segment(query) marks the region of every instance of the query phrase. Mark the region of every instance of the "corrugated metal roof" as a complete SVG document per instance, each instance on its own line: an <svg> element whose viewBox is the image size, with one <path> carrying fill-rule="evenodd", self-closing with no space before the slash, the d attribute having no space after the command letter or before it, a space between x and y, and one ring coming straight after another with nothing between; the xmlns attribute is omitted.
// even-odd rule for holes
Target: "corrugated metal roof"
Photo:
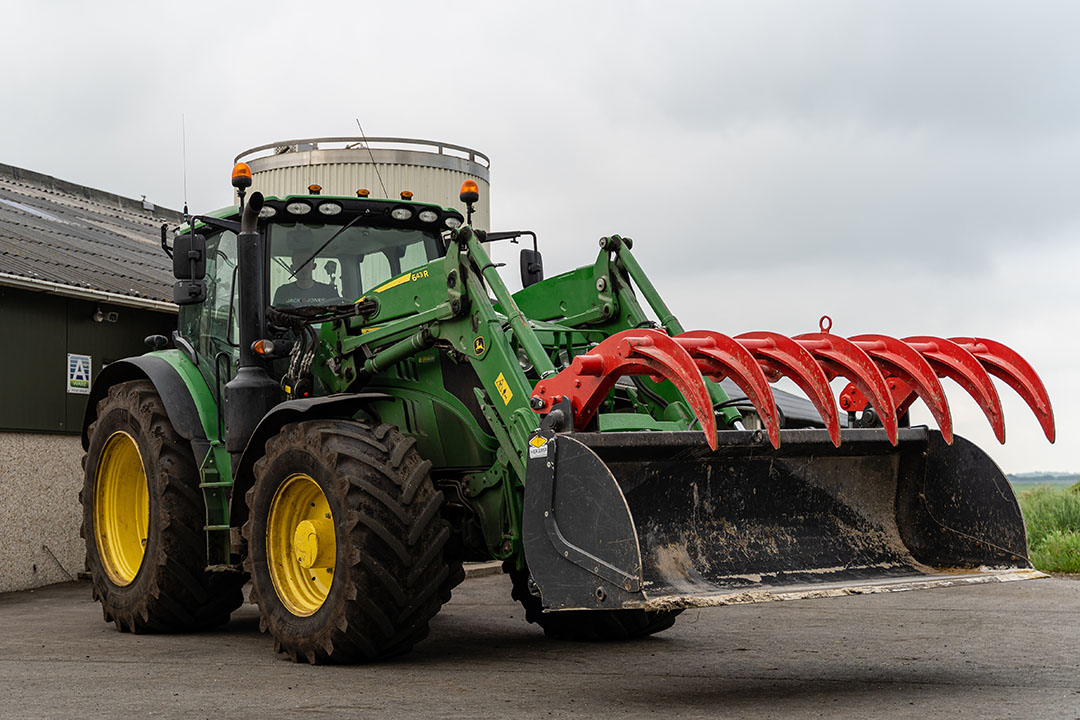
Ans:
<svg viewBox="0 0 1080 720"><path fill-rule="evenodd" d="M75 295L88 291L128 297L135 303L171 302L173 280L170 260L160 249L160 226L164 221L174 225L180 221L180 213L164 208L144 209L143 202L67 182L19 168L0 164L0 284L39 285L50 292Z"/></svg>

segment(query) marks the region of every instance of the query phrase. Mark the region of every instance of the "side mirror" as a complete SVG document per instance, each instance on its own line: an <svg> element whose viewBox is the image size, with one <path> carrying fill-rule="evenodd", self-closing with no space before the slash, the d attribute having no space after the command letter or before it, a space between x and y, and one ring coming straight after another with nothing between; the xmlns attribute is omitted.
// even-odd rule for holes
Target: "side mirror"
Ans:
<svg viewBox="0 0 1080 720"><path fill-rule="evenodd" d="M174 277L180 280L202 280L206 273L206 241L205 236L198 234L176 235L173 248L173 263Z"/></svg>
<svg viewBox="0 0 1080 720"><path fill-rule="evenodd" d="M188 305L202 303L206 298L206 288L204 279L182 279L174 284L174 302L178 305Z"/></svg>
<svg viewBox="0 0 1080 720"><path fill-rule="evenodd" d="M528 287L543 280L544 278L543 266L541 253L536 250L531 250L526 248L521 250L520 255L520 268L522 287Z"/></svg>

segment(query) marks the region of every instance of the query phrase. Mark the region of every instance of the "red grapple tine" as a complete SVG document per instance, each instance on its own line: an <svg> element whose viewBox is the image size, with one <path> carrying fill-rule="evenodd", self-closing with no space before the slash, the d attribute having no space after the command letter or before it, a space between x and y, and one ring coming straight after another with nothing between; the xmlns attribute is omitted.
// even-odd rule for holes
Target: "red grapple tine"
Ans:
<svg viewBox="0 0 1080 720"><path fill-rule="evenodd" d="M543 414L549 412L559 397L570 397L576 427L583 427L589 423L618 378L625 375L650 375L670 379L690 404L701 424L710 447L715 450L717 446L715 416L707 388L694 359L677 343L663 332L650 329L634 329L616 333L574 360L568 368L537 383L531 397L539 401L536 412Z"/></svg>
<svg viewBox="0 0 1080 720"><path fill-rule="evenodd" d="M897 413L901 412L897 394L897 379L912 387L929 408L938 425L946 444L952 444L953 438L950 411L945 393L932 366L914 348L895 338L874 334L864 334L848 338L888 372L898 378L886 378Z"/></svg>
<svg viewBox="0 0 1080 720"><path fill-rule="evenodd" d="M941 338L930 336L913 336L902 339L929 360L939 376L952 379L963 387L976 401L982 409L990 424L998 441L1003 444L1005 440L1003 413L997 391L991 379L976 357L955 342Z"/></svg>
<svg viewBox="0 0 1080 720"><path fill-rule="evenodd" d="M891 444L897 445L897 424L896 411L886 382L880 371L868 354L849 341L837 335L821 332L797 335L793 339L807 349L827 370L851 380L868 399L877 412Z"/></svg>
<svg viewBox="0 0 1080 720"><path fill-rule="evenodd" d="M773 332L758 331L741 334L733 338L746 348L769 372L790 377L807 396L821 415L833 444L839 448L841 442L839 422L835 401L827 378L823 370L810 353L789 337Z"/></svg>
<svg viewBox="0 0 1080 720"><path fill-rule="evenodd" d="M676 341L685 347L693 357L704 359L718 380L727 375L743 391L754 406L765 427L774 448L780 448L779 418L769 382L757 361L749 351L729 336L713 331L702 330L685 332L675 337Z"/></svg>
<svg viewBox="0 0 1080 720"><path fill-rule="evenodd" d="M949 339L973 354L991 374L1004 381L1018 393L1032 410L1039 422L1049 442L1055 442L1055 425L1052 407L1048 394L1040 378L1028 362L1010 348L998 342L982 338L957 337Z"/></svg>
<svg viewBox="0 0 1080 720"><path fill-rule="evenodd" d="M659 330L645 330L646 336L641 338L642 330L633 330L615 334L612 338L624 336L620 344L620 353L625 349L627 359L642 364L646 370L643 374L661 375L671 381L690 404L700 422L710 448L716 451L717 441L715 415L711 397L695 361L687 351L672 338Z"/></svg>

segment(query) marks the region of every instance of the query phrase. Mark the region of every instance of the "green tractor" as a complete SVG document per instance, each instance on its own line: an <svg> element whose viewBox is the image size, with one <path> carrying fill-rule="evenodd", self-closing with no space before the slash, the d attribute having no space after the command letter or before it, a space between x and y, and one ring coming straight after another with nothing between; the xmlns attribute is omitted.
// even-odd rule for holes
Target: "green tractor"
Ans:
<svg viewBox="0 0 1080 720"><path fill-rule="evenodd" d="M371 661L405 652L427 635L429 622L464 576L463 561L501 560L527 618L557 638L604 640L643 636L669 628L684 608L1032 577L1020 510L1004 476L982 450L954 435L940 377L952 378L975 397L1002 438L1001 406L990 374L1022 394L1053 441L1053 415L1042 383L1023 359L999 343L979 338L839 337L828 329L792 338L764 331L739 335L684 330L635 260L630 238L604 237L594 263L545 280L535 234L476 231L457 210L409 200L307 195L244 198L251 176L238 165L239 206L189 219L172 237L178 328L172 337L147 337L152 352L105 366L93 386L84 426L83 530L94 595L117 628L133 632L185 631L220 625L240 605L245 582L278 651L311 663ZM784 375L795 381L822 415L818 428L787 428L769 385ZM510 294L484 244L530 237L532 247L521 250L522 291ZM939 428L907 427L907 408L918 398L928 404ZM461 196L470 216L477 197L475 184L465 183ZM829 384L838 375L850 380L838 403ZM725 394L725 377L741 392Z"/></svg>

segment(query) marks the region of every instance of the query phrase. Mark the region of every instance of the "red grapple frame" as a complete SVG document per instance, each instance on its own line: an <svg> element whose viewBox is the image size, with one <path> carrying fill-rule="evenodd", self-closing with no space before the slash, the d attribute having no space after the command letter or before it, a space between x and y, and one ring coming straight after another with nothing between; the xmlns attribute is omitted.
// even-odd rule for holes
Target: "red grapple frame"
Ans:
<svg viewBox="0 0 1080 720"><path fill-rule="evenodd" d="M606 339L587 353L576 357L568 368L552 377L537 383L532 394L533 408L541 414L546 414L565 397L570 398L575 428L584 428L590 421L618 378L627 375L647 375L670 380L688 401L699 420L711 447L716 448L716 431L715 418L708 390L694 360L682 346L664 332L650 329L622 331Z"/></svg>
<svg viewBox="0 0 1080 720"><path fill-rule="evenodd" d="M774 447L780 448L780 419L769 384L786 375L802 389L817 409L834 444L840 446L840 426L830 381L839 376L850 380L840 396L840 409L849 412L874 410L891 444L897 444L898 420L919 397L931 411L947 444L953 441L950 409L939 376L954 379L980 404L1000 442L1004 442L1004 424L1000 401L989 375L1000 378L1020 395L1034 412L1050 443L1055 439L1053 414L1049 398L1039 377L1025 360L1003 344L980 338L940 338L921 336L900 339L869 333L845 339L830 332L832 320L824 316L818 332L789 337L770 332L751 332L732 337L713 331L690 331L671 338L662 331L650 329L627 330L613 335L574 360L567 369L536 384L532 397L534 410L545 415L565 397L570 400L575 428L586 427L620 376L643 375L670 380L686 398L700 422L710 447L716 448L715 414L704 378L718 382L727 376L743 391L756 410Z"/></svg>

